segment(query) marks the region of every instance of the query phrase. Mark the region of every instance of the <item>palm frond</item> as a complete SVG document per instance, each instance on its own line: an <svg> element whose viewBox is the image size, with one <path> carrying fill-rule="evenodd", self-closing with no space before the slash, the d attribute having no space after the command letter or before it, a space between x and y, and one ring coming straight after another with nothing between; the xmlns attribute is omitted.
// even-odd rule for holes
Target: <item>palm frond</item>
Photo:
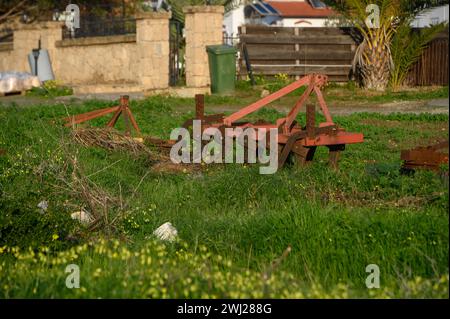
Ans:
<svg viewBox="0 0 450 319"><path fill-rule="evenodd" d="M390 86L394 89L396 89L403 85L408 74L412 67L419 59L424 51L437 34L448 28L448 24L444 23L428 27L416 32L412 31L408 23L406 23L399 27L391 45L392 55L394 66L391 73Z"/></svg>

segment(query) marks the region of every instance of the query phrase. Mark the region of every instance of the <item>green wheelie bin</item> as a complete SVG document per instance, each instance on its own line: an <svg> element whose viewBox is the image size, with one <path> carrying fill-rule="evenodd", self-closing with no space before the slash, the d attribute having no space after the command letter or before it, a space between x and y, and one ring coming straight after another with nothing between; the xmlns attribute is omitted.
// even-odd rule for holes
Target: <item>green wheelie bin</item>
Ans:
<svg viewBox="0 0 450 319"><path fill-rule="evenodd" d="M226 94L233 93L235 89L236 69L236 50L234 47L226 45L211 45L206 48L208 55L211 84L211 93Z"/></svg>

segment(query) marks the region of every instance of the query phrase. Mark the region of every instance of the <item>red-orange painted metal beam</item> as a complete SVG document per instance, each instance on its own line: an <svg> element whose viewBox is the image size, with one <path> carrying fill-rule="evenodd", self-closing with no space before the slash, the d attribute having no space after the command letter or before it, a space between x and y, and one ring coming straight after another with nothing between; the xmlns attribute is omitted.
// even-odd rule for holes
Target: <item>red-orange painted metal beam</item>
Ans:
<svg viewBox="0 0 450 319"><path fill-rule="evenodd" d="M315 80L316 80L315 76L312 76L309 83L308 87L297 102L294 107L288 114L286 117L286 120L284 125L285 127L285 132L287 132L290 130L291 126L298 114L301 108L314 89L315 85Z"/></svg>
<svg viewBox="0 0 450 319"><path fill-rule="evenodd" d="M127 134L131 134L130 121L131 124L139 134L141 134L140 130L136 121L129 107L129 96L124 95L121 96L119 101L121 105L113 107L97 110L64 118L64 120L68 122L64 126L71 126L75 124L79 124L108 114L114 113L112 117L106 126L109 127L114 127L121 114L124 118L125 124Z"/></svg>
<svg viewBox="0 0 450 319"><path fill-rule="evenodd" d="M302 146L323 146L332 145L349 144L353 144L360 143L364 142L364 138L363 134L359 133L354 133L339 131L335 135L323 134L319 135L314 138L305 138L302 142Z"/></svg>
<svg viewBox="0 0 450 319"><path fill-rule="evenodd" d="M262 99L234 113L229 116L224 118L224 125L231 126L233 122L237 121L237 120L241 119L247 115L254 112L276 100L309 83L312 75L308 75L293 83L283 88L278 91L273 93Z"/></svg>
<svg viewBox="0 0 450 319"><path fill-rule="evenodd" d="M117 106L115 107L107 108L93 111L86 113L81 114L68 117L63 119L63 120L69 122L64 125L66 126L70 126L76 124L77 124L103 116L117 111L117 110L121 107Z"/></svg>
<svg viewBox="0 0 450 319"><path fill-rule="evenodd" d="M314 90L318 99L318 101L324 116L325 116L326 120L327 123L331 123L332 125L333 121L332 118L326 103L324 99L323 95L319 87L315 86L317 87L314 87Z"/></svg>

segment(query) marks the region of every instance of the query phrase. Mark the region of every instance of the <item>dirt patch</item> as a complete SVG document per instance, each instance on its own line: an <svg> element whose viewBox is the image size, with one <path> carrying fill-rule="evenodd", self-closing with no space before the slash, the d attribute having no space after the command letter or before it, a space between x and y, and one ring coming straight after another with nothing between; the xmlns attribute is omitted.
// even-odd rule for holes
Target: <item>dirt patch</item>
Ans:
<svg viewBox="0 0 450 319"><path fill-rule="evenodd" d="M188 164L178 164L171 162L169 158L168 160L154 164L151 168L152 171L160 173L178 174L185 173L190 173L194 172L202 170L201 169L200 165Z"/></svg>

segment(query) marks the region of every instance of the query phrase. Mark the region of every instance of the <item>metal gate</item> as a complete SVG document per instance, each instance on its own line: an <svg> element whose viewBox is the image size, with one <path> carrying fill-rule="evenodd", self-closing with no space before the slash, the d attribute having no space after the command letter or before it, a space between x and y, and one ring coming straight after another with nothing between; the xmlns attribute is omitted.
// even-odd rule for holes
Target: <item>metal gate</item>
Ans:
<svg viewBox="0 0 450 319"><path fill-rule="evenodd" d="M183 41L182 30L182 25L180 21L171 20L169 25L170 29L170 46L169 81L170 86L174 86L180 83L182 77L184 66L183 57L180 49L181 49Z"/></svg>

